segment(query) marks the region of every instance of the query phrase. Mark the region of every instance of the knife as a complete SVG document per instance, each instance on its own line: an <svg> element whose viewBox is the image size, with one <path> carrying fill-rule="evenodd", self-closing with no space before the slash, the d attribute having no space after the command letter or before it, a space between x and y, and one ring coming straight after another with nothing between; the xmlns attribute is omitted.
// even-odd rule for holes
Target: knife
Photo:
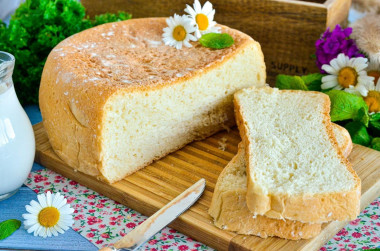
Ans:
<svg viewBox="0 0 380 251"><path fill-rule="evenodd" d="M115 243L113 247L106 247L99 250L102 251L114 251L118 250L133 251L137 250L146 242L162 229L169 224L190 207L197 201L202 194L205 188L206 183L204 177L197 182L163 207L150 217L141 224L131 231L121 239Z"/></svg>

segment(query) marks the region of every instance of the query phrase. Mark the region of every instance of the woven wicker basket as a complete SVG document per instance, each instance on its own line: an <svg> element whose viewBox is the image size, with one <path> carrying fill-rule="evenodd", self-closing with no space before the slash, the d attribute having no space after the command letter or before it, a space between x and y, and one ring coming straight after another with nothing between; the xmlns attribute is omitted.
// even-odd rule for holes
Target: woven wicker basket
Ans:
<svg viewBox="0 0 380 251"><path fill-rule="evenodd" d="M337 24L346 21L352 0L315 0L311 1L283 0L211 0L216 10L215 20L218 22L240 30L250 35L261 44L266 62L268 78L267 82L273 84L278 73L300 75L318 71L314 61L310 56L315 53L314 43L327 27L333 27ZM100 0L81 0L90 16L106 12L116 12L120 10L131 12L134 18L145 17L171 16L175 13L184 14L183 10L187 4L192 4L193 0L136 0L110 0L106 1Z"/></svg>

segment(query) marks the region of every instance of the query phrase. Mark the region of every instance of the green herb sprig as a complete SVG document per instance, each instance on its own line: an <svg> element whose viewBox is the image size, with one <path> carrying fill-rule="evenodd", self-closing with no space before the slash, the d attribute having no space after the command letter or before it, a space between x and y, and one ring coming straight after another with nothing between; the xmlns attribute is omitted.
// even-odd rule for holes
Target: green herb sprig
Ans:
<svg viewBox="0 0 380 251"><path fill-rule="evenodd" d="M97 16L93 19L89 19L85 14L85 9L79 1L75 0L26 0L26 2L20 5L11 19L8 28L4 23L0 21L0 50L9 52L15 56L16 62L13 78L17 94L19 99L22 104L38 104L38 89L43 68L47 57L51 50L62 40L76 33L100 24L130 19L131 15L125 12L120 12L116 14L107 13L102 15Z"/></svg>
<svg viewBox="0 0 380 251"><path fill-rule="evenodd" d="M345 127L348 131L354 143L373 148L374 149L380 151L380 113L369 115L367 103L360 97L340 90L322 90L330 97L331 105L330 114L332 123L333 121ZM286 89L310 91L322 91L321 88L323 74L316 73L304 76L298 76L278 75L276 81L276 87L280 89Z"/></svg>

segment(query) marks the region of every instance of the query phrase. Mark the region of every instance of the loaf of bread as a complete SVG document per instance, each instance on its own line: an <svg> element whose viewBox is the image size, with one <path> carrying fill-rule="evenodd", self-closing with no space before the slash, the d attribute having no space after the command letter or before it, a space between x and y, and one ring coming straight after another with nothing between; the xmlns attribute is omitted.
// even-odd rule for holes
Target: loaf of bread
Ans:
<svg viewBox="0 0 380 251"><path fill-rule="evenodd" d="M264 238L272 236L294 240L311 238L319 234L321 228L321 224L312 224L289 220L284 220L274 219L259 215L255 216L248 208L246 202L247 184L246 165L244 156L245 152L244 145L239 143L239 151L223 170L218 179L214 191L211 204L209 210L209 214L213 217L215 226L228 231L233 231L239 234L254 235ZM352 149L352 142L349 134L346 129L335 124L333 124L334 135L336 136L339 148L348 156Z"/></svg>
<svg viewBox="0 0 380 251"><path fill-rule="evenodd" d="M265 87L267 88L248 88L237 92L234 96L237 124L246 149L247 177L247 206L254 215L264 215L271 218L295 220L303 222L318 223L336 220L342 221L355 219L359 212L361 188L361 181L338 147L337 141L333 133L332 125L329 114L330 108L330 101L328 96L320 92L288 91Z"/></svg>
<svg viewBox="0 0 380 251"><path fill-rule="evenodd" d="M193 47L179 50L162 44L162 30L166 25L165 18L146 18L106 24L76 34L64 40L52 50L46 62L42 76L40 90L40 105L44 126L54 151L71 167L87 174L100 177L110 182L115 182L192 141L202 139L224 128L235 124L233 108L233 95L237 90L248 87L264 85L266 77L264 60L260 45L247 35L235 30L221 25L222 32L230 34L236 42L230 47L220 50L215 50L203 47L197 42L192 42Z"/></svg>

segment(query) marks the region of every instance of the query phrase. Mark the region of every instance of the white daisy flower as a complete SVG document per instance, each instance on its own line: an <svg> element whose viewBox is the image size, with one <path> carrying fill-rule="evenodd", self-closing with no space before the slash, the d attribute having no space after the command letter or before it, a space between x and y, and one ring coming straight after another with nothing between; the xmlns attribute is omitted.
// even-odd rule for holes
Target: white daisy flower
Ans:
<svg viewBox="0 0 380 251"><path fill-rule="evenodd" d="M369 113L371 114L380 112L380 79L377 79L377 83L371 83L368 88L368 93L366 97L363 97L364 100L367 104L369 108Z"/></svg>
<svg viewBox="0 0 380 251"><path fill-rule="evenodd" d="M196 41L197 39L191 33L195 32L196 29L194 25L192 25L190 18L184 15L180 16L174 13L174 17L167 18L166 21L169 27L164 28L163 38L164 44L175 47L177 49L181 49L184 44L187 47L192 47L189 41Z"/></svg>
<svg viewBox="0 0 380 251"><path fill-rule="evenodd" d="M28 213L21 216L25 219L24 225L28 233L34 233L34 236L40 236L44 238L53 236L58 236L58 232L62 234L71 227L74 222L71 215L74 211L67 202L67 200L59 193L53 194L49 191L45 194L40 194L37 196L38 202L34 200L31 201L30 204L25 206Z"/></svg>
<svg viewBox="0 0 380 251"><path fill-rule="evenodd" d="M201 5L199 1L200 0L195 0L193 5L193 9L191 6L187 5L184 11L190 15L188 16L192 19L192 24L196 26L198 28L195 32L195 36L199 39L203 34L210 33L220 33L221 28L216 26L216 22L214 21L213 21L215 13L215 10L212 5L209 1L206 2L203 7Z"/></svg>
<svg viewBox="0 0 380 251"><path fill-rule="evenodd" d="M321 89L328 89L332 88L338 90L344 90L348 92L363 96L367 96L369 84L373 83L373 77L367 75L366 69L368 65L367 63L368 59L361 57L353 58L349 59L349 57L342 53L338 55L338 57L330 61L330 64L325 64L321 68L331 75L323 76L322 81Z"/></svg>

